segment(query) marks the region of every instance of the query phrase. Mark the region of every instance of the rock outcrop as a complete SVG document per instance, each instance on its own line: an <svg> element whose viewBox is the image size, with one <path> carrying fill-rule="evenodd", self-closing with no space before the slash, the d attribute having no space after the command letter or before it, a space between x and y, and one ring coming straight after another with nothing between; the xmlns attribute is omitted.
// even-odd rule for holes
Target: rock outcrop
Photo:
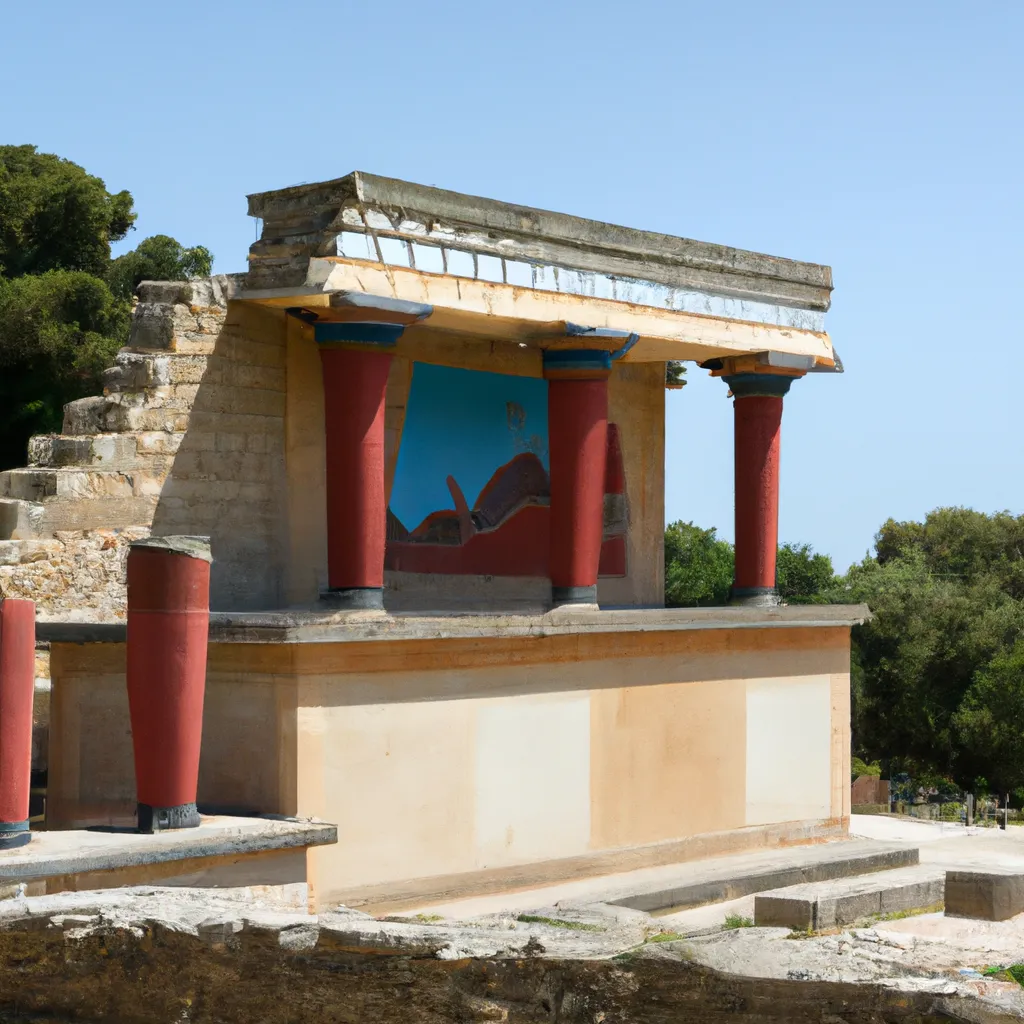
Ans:
<svg viewBox="0 0 1024 1024"><path fill-rule="evenodd" d="M685 941L652 942L638 912L614 913L611 908L525 921L520 917L437 924L415 920L379 920L345 909L315 917L248 904L196 890L132 890L11 899L0 903L0 1019L27 1021L117 1021L121 1024L256 1022L342 1021L363 1024L450 1024L472 1022L588 1024L687 1024L691 1022L908 1022L1020 1020L1023 1003L1005 992L979 994L946 978L913 978L907 970L893 969L881 981L828 981L810 971L753 977L718 970ZM812 943L783 940L797 955Z"/></svg>

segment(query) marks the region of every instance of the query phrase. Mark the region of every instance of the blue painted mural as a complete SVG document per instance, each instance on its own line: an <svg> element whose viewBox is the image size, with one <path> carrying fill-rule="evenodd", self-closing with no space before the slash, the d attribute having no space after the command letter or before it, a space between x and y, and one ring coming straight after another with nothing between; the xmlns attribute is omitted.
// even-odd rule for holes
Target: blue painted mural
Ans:
<svg viewBox="0 0 1024 1024"><path fill-rule="evenodd" d="M453 502L446 480L453 477L469 501L473 501L489 481L496 469L521 454L532 453L547 471L547 383L541 379L415 363L390 502L391 511L410 532L433 512L450 507Z"/></svg>

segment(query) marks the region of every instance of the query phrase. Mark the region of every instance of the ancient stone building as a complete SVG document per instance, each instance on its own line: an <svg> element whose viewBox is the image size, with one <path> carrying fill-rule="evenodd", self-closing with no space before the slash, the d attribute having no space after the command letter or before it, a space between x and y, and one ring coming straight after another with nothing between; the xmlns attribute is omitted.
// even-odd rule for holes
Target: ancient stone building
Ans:
<svg viewBox="0 0 1024 1024"><path fill-rule="evenodd" d="M830 269L353 173L340 180L249 197L263 228L245 275L141 287L130 339L100 396L69 405L62 435L33 439L30 467L0 474L0 593L38 600L52 673L48 826L129 821L135 807L124 677L124 558L127 542L146 533L209 535L214 555L200 806L317 817L339 824L339 845L310 851L309 877L320 901L379 906L433 893L464 893L844 833L849 815L849 631L865 608L779 606L774 590L782 396L842 381L804 378L840 368L823 323L832 285ZM665 363L685 359L724 379L736 401L737 574L733 608L664 610Z"/></svg>

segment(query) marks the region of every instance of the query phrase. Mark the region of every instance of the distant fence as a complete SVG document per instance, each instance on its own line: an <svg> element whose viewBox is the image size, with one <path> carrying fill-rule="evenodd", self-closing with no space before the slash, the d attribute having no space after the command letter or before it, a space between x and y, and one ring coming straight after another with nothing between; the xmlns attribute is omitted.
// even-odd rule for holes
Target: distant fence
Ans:
<svg viewBox="0 0 1024 1024"><path fill-rule="evenodd" d="M858 777L853 781L851 802L853 806L870 805L883 805L887 807L890 803L890 781L868 775L863 775Z"/></svg>
<svg viewBox="0 0 1024 1024"><path fill-rule="evenodd" d="M1005 824L1024 824L1024 812L1006 807L1005 802L993 797L976 797L964 792L946 792L926 791L918 787L906 776L897 776L892 781L865 775L856 778L852 784L851 801L854 813L895 813L933 821L974 825L982 827L996 827Z"/></svg>

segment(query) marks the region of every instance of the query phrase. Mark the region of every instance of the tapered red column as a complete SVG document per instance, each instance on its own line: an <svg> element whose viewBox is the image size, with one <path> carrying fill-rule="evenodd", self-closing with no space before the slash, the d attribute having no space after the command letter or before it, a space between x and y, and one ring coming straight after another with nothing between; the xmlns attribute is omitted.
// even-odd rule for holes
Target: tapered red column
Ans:
<svg viewBox="0 0 1024 1024"><path fill-rule="evenodd" d="M209 620L210 550L208 537L159 537L132 543L127 562L127 683L135 762L139 832L151 832L199 826L200 818L196 806L202 727Z"/></svg>
<svg viewBox="0 0 1024 1024"><path fill-rule="evenodd" d="M23 845L29 842L29 814L35 647L35 604L30 600L0 599L0 849Z"/></svg>
<svg viewBox="0 0 1024 1024"><path fill-rule="evenodd" d="M611 358L607 352L570 350L545 353L544 369L548 382L548 423L550 479L550 570L553 605L579 603L596 604L598 575L603 531L603 514L607 453L608 385Z"/></svg>
<svg viewBox="0 0 1024 1024"><path fill-rule="evenodd" d="M779 478L783 399L794 377L759 373L728 375L724 377L734 396L735 548L735 571L731 599L734 604L773 605L778 603L776 584L776 562L778 538Z"/></svg>
<svg viewBox="0 0 1024 1024"><path fill-rule="evenodd" d="M392 357L388 350L321 347L325 406L328 567L328 597L334 605L354 609L382 609L383 573L386 536L386 508L384 442L386 385Z"/></svg>

